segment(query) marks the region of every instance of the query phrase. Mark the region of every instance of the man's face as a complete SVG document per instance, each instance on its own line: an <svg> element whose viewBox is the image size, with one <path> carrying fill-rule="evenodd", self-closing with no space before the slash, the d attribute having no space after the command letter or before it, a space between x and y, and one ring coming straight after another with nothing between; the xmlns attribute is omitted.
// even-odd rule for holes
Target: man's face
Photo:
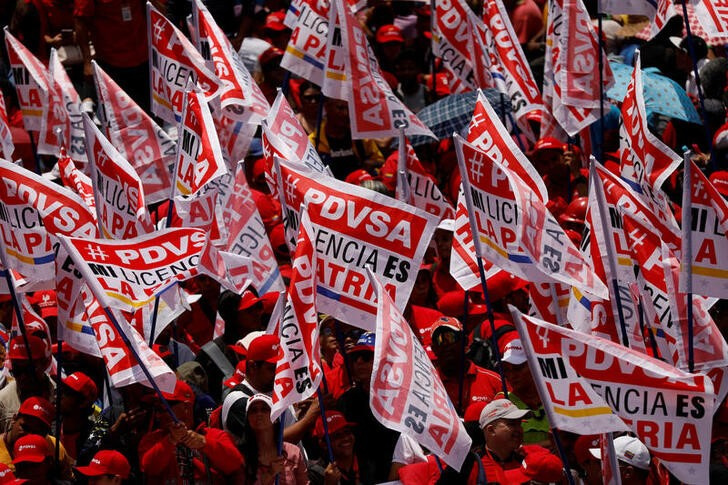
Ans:
<svg viewBox="0 0 728 485"><path fill-rule="evenodd" d="M89 485L118 485L122 483L122 479L118 476L112 475L103 475L96 477L91 477L88 481Z"/></svg>
<svg viewBox="0 0 728 485"><path fill-rule="evenodd" d="M462 347L461 339L463 334L447 328L443 329L442 328L433 333L432 343L431 347L437 358L437 367L446 375L452 375L458 368L460 363Z"/></svg>
<svg viewBox="0 0 728 485"><path fill-rule="evenodd" d="M25 484L36 485L47 484L51 465L51 460L47 457L46 460L40 463L24 462L18 463L15 465L16 469L15 475L18 478L27 480Z"/></svg>
<svg viewBox="0 0 728 485"><path fill-rule="evenodd" d="M352 428L346 427L330 434L330 438L332 449L335 459L343 458L347 458L353 455L354 444L355 440Z"/></svg>
<svg viewBox="0 0 728 485"><path fill-rule="evenodd" d="M371 351L361 351L350 354L352 367L353 378L355 382L361 383L370 381L373 368L373 359L374 353Z"/></svg>
<svg viewBox="0 0 728 485"><path fill-rule="evenodd" d="M256 304L244 310L239 310L237 322L242 336L253 331L257 331L261 330L261 317L263 309L262 303L256 303Z"/></svg>
<svg viewBox="0 0 728 485"><path fill-rule="evenodd" d="M11 436L11 442L13 443L18 439L29 434L36 434L42 436L47 436L50 431L50 427L40 419L33 416L29 416L18 414L14 421L10 432Z"/></svg>
<svg viewBox="0 0 728 485"><path fill-rule="evenodd" d="M522 419L499 419L494 422L486 426L486 443L488 447L501 450L508 454L512 453L521 446L523 439Z"/></svg>
<svg viewBox="0 0 728 485"><path fill-rule="evenodd" d="M256 390L262 393L267 393L272 391L275 377L276 364L263 361L257 361L248 367L247 378Z"/></svg>

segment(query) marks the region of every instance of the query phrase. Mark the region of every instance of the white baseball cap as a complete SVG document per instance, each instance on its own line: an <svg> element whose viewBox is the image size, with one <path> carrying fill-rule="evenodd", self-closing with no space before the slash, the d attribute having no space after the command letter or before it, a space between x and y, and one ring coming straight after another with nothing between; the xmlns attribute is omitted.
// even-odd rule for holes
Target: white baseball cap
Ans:
<svg viewBox="0 0 728 485"><path fill-rule="evenodd" d="M621 436L614 439L614 447L616 455L618 459L639 469L648 470L650 465L651 459L649 451L647 448L638 438L629 436ZM601 448L592 448L588 451L596 458L601 460Z"/></svg>

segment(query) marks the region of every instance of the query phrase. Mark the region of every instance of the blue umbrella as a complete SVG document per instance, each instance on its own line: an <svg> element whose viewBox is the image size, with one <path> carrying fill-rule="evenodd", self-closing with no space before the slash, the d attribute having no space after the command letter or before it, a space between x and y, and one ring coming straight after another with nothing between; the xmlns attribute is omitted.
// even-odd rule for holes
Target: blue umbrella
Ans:
<svg viewBox="0 0 728 485"><path fill-rule="evenodd" d="M477 91L450 95L424 108L417 113L417 117L430 128L434 135L439 139L449 138L455 132L461 132L468 124L472 117L477 99ZM512 111L511 102L507 95L501 96L500 92L494 89L483 89L484 95L501 118ZM412 136L409 143L414 146L432 142L432 138L421 136Z"/></svg>
<svg viewBox="0 0 728 485"><path fill-rule="evenodd" d="M645 104L647 114L656 113L702 125L702 121L691 100L684 89L676 82L660 74L657 68L647 68L642 71ZM611 60L610 64L615 80L614 84L606 93L608 97L616 101L622 101L626 95L627 90L633 71L633 67Z"/></svg>

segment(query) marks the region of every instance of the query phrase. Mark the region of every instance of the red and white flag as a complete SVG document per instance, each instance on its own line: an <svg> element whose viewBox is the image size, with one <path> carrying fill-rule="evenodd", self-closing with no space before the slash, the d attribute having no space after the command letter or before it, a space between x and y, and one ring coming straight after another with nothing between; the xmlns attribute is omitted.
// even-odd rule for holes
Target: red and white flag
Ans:
<svg viewBox="0 0 728 485"><path fill-rule="evenodd" d="M568 237L536 193L518 176L485 153L455 135L455 143L463 186L463 191L467 204L476 255L490 261L495 265L521 278L534 282L560 282L571 285L599 298L606 298L608 294L607 288Z"/></svg>
<svg viewBox="0 0 728 485"><path fill-rule="evenodd" d="M15 149L8 119L6 106L4 98L0 92L0 150L2 153L2 158L9 160L11 160Z"/></svg>
<svg viewBox="0 0 728 485"><path fill-rule="evenodd" d="M195 196L208 182L228 172L222 154L218 138L209 108L202 93L194 89L185 93L185 101L178 142L178 152L174 175L175 179L175 193L184 196Z"/></svg>
<svg viewBox="0 0 728 485"><path fill-rule="evenodd" d="M608 61L604 63L603 78L604 84L600 86L598 71L598 39L582 1L578 0L550 0L548 10L544 87L543 95L546 108L550 107L555 119L570 136L574 136L599 118L600 89L605 89L611 84L613 77Z"/></svg>
<svg viewBox="0 0 728 485"><path fill-rule="evenodd" d="M121 241L117 240L64 237L59 237L72 259L77 269L83 276L103 307L111 307L131 312L153 301L155 297L175 283L189 279L201 273L200 262L207 245L207 238L204 230L185 228L173 228L136 238Z"/></svg>
<svg viewBox="0 0 728 485"><path fill-rule="evenodd" d="M414 282L413 276L419 268L437 223L437 218L421 210L378 193L337 180L332 177L326 178L301 166L276 158L279 167L283 190L281 190L283 209L286 214L287 230L298 230L299 209L305 205L314 229L314 244L317 254L317 310L353 325L372 331L376 309L372 303L373 289L366 276L366 268L370 268L382 280L398 306L403 310L409 298Z"/></svg>
<svg viewBox="0 0 728 485"><path fill-rule="evenodd" d="M571 293L571 287L560 283L530 283L528 287L530 306L529 314L546 321L562 326L567 324L567 310L569 302L569 297Z"/></svg>
<svg viewBox="0 0 728 485"><path fill-rule="evenodd" d="M85 303L90 324L98 343L99 350L104 360L112 386L117 388L139 383L148 387L152 387L141 368L140 363L134 357L119 331L112 323L105 310L91 291L86 290L81 293L80 297ZM115 317L121 329L151 375L159 389L168 393L173 392L176 382L176 375L158 355L150 348L136 330L116 313Z"/></svg>
<svg viewBox="0 0 728 485"><path fill-rule="evenodd" d="M509 15L503 4L502 0L485 0L483 7L483 20L491 31L494 43L492 51L496 52L505 77L504 81L516 119L520 119L529 112L535 110L542 110L543 102L540 92L512 25Z"/></svg>
<svg viewBox="0 0 728 485"><path fill-rule="evenodd" d="M174 227L190 227L203 229L208 235L210 242L215 245L220 245L227 237L226 231L221 223L222 219L222 207L218 204L219 194L217 190L210 186L206 186L207 187L193 197L183 197L179 196L175 197L174 210L179 218L179 224L173 224Z"/></svg>
<svg viewBox="0 0 728 485"><path fill-rule="evenodd" d="M154 7L148 2L147 7L147 17L149 48L151 92L151 112L170 123L178 123L182 117L184 94L188 87L188 83L196 84L202 92L205 99L211 99L219 93L220 81L213 72L208 69L202 56L185 36Z"/></svg>
<svg viewBox="0 0 728 485"><path fill-rule="evenodd" d="M719 37L728 40L728 0L691 0L695 10L696 17L707 34L711 37Z"/></svg>
<svg viewBox="0 0 728 485"><path fill-rule="evenodd" d="M104 108L99 113L107 138L122 155L137 171L144 186L145 197L148 204L159 202L169 197L172 183L172 172L176 151L176 144L161 127L128 96L97 64L93 62L95 84L99 99L99 105Z"/></svg>
<svg viewBox="0 0 728 485"><path fill-rule="evenodd" d="M67 155L76 161L83 162L87 162L87 156L85 142L85 135L82 117L81 99L58 57L56 49L52 48L50 53L49 64L49 69L50 81L54 87L55 92L60 94L60 100L62 104L62 108L66 113L67 124L65 129L62 134L63 145L66 147ZM60 109L52 105L51 109Z"/></svg>
<svg viewBox="0 0 728 485"><path fill-rule="evenodd" d="M685 371L689 370L688 359L689 350L688 321L688 295L678 289L676 284L679 276L679 264L674 254L666 248L655 231L625 214L622 219L634 260L639 266L647 285L646 290L660 319L658 328L669 335L669 341L675 343L670 353L664 356L675 366ZM694 367L695 371L705 371L715 367L723 367L728 365L728 347L719 330L708 313L709 306L704 298L699 296L691 296L693 309L692 314Z"/></svg>
<svg viewBox="0 0 728 485"><path fill-rule="evenodd" d="M197 27L197 44L203 58L209 61L208 66L212 64L215 74L221 80L220 105L223 111L222 115L234 119L258 124L266 115L270 108L268 101L240 59L234 51L230 42L222 30L215 22L211 14L200 0L194 0L192 10L193 22Z"/></svg>
<svg viewBox="0 0 728 485"><path fill-rule="evenodd" d="M92 180L85 174L76 168L71 158L63 154L57 161L61 180L64 186L74 190L84 201L92 214L96 217L95 201Z"/></svg>
<svg viewBox="0 0 728 485"><path fill-rule="evenodd" d="M450 0L435 3L435 8L432 13L433 33L433 51L438 57L442 58L444 67L457 79L460 90L467 91L482 88L495 87L495 83L489 69L490 65L483 49L478 49L476 45L476 36L474 24L482 23L464 0Z"/></svg>
<svg viewBox="0 0 728 485"><path fill-rule="evenodd" d="M270 242L266 233L265 227L254 200L245 176L243 165L239 164L235 175L235 179L231 194L223 209L222 218L228 230L228 238L224 246L227 252L250 258L252 267L249 276L252 280L252 284L261 295L273 291L285 291L285 286L281 277L276 258Z"/></svg>
<svg viewBox="0 0 728 485"><path fill-rule="evenodd" d="M455 211L449 201L447 201L438 187L435 178L424 169L417 156L413 147L408 143L406 143L405 159L406 177L407 184L409 188L409 199L413 205L435 216L439 219L450 219L454 217Z"/></svg>
<svg viewBox="0 0 728 485"><path fill-rule="evenodd" d="M646 186L654 191L659 191L663 183L674 171L681 162L682 158L675 153L649 130L643 90L641 63L637 52L634 71L621 108L623 123L620 130L621 139L626 143L621 148L621 177L641 188Z"/></svg>
<svg viewBox="0 0 728 485"><path fill-rule="evenodd" d="M712 382L704 374L688 374L668 364L610 341L538 320L519 313L515 308L511 307L514 319L526 351L531 369L552 426L559 429L580 433L597 433L622 429L625 423L649 449L652 456L658 458L679 481L692 484L708 483L708 467L710 460L710 442L703 437L710 436L715 398Z"/></svg>
<svg viewBox="0 0 728 485"><path fill-rule="evenodd" d="M48 283L54 280L55 236L96 237L98 233L95 218L83 200L73 192L10 162L0 160L0 232L3 239L8 265L34 283Z"/></svg>
<svg viewBox="0 0 728 485"><path fill-rule="evenodd" d="M86 132L86 144L91 171L97 217L103 237L113 239L130 239L152 232L154 228L146 208L142 183L134 169L99 131L90 119L84 114L83 121Z"/></svg>
<svg viewBox="0 0 728 485"><path fill-rule="evenodd" d="M24 127L27 131L40 132L43 120L47 116L48 106L48 93L49 89L45 66L16 38L10 32L6 26L4 32L9 64L12 72L19 103L23 116Z"/></svg>
<svg viewBox="0 0 728 485"><path fill-rule="evenodd" d="M318 325L316 279L317 257L313 240L315 235L305 210L301 214L301 221L295 256L292 262L292 272L287 301L278 326L282 354L277 364L272 397L273 405L271 412L271 420L275 420L290 406L306 399L315 393L322 379L323 374L320 363L320 353Z"/></svg>
<svg viewBox="0 0 728 485"><path fill-rule="evenodd" d="M377 298L376 329L376 338L369 396L369 404L373 415L382 425L408 436L430 451L456 470L460 470L472 443L458 415L438 374L424 349L384 286L371 271L369 277Z"/></svg>
<svg viewBox="0 0 728 485"><path fill-rule="evenodd" d="M425 125L395 96L387 82L383 79L378 62L362 28L348 4L343 0L333 0L331 4L331 16L337 15L340 23L342 46L346 54L345 62L347 78L345 99L349 100L349 114L353 139L376 138L395 136L400 128L404 128L406 135L423 135L435 138L429 128Z"/></svg>
<svg viewBox="0 0 728 485"><path fill-rule="evenodd" d="M262 143L265 156L271 167L274 155L287 160L299 162L313 170L322 173L326 173L326 169L318 154L312 145L306 132L301 125L283 93L279 92L267 116L262 124Z"/></svg>
<svg viewBox="0 0 728 485"><path fill-rule="evenodd" d="M728 254L728 204L715 187L694 163L690 160L690 187L683 187L683 225L682 238L683 262L679 288L687 292L688 269L692 279L692 293L728 299L728 258L724 257ZM691 247L689 258L687 253L688 243ZM687 184L687 175L684 180ZM689 218L690 224L686 224Z"/></svg>

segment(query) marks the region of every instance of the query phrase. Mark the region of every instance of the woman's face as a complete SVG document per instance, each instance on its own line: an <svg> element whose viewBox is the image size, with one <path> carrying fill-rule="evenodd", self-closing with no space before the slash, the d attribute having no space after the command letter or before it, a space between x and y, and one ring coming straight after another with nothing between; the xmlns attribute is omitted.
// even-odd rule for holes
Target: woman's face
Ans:
<svg viewBox="0 0 728 485"><path fill-rule="evenodd" d="M264 402L254 402L249 408L247 412L247 416L251 428L255 431L264 431L273 428L273 425L270 418L270 409Z"/></svg>

